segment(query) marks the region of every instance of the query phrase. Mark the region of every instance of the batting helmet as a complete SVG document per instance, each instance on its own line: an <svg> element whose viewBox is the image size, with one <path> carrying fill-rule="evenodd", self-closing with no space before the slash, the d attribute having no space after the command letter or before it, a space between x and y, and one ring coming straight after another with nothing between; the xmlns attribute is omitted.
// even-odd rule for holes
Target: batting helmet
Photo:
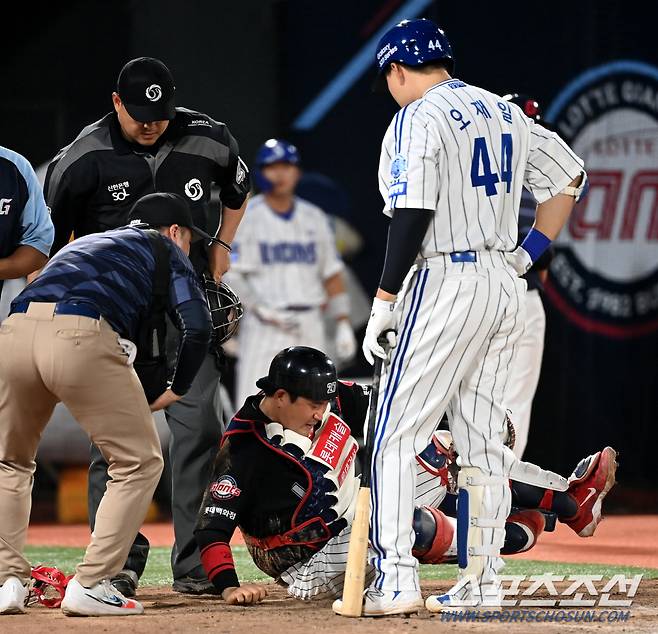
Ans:
<svg viewBox="0 0 658 634"><path fill-rule="evenodd" d="M440 60L445 62L446 69L451 75L455 66L451 46L443 30L439 28L437 24L427 19L415 19L411 20L404 20L393 27L380 39L377 48L376 57L379 75L392 63L397 62L410 66L421 66L429 62Z"/></svg>
<svg viewBox="0 0 658 634"><path fill-rule="evenodd" d="M335 365L329 357L319 350L310 347L300 346L295 346L284 349L275 356L270 365L268 376L263 377L256 382L257 387L269 392L278 389L283 389L292 394L304 397L314 401L332 400L337 394L337 375Z"/></svg>
<svg viewBox="0 0 658 634"><path fill-rule="evenodd" d="M240 300L231 288L224 281L218 284L210 277L203 275L203 285L212 321L213 331L213 344L218 350L235 332L243 313L243 308Z"/></svg>
<svg viewBox="0 0 658 634"><path fill-rule="evenodd" d="M540 104L533 97L524 94L512 93L504 96L503 99L512 103L520 107L526 116L532 119L536 122L539 122L542 118L542 110Z"/></svg>
<svg viewBox="0 0 658 634"><path fill-rule="evenodd" d="M261 191L266 192L270 191L273 185L269 180L264 177L261 168L274 163L281 162L299 166L301 159L298 150L295 145L282 139L271 138L264 143L259 149L257 153L255 162L256 168L254 175L257 185Z"/></svg>

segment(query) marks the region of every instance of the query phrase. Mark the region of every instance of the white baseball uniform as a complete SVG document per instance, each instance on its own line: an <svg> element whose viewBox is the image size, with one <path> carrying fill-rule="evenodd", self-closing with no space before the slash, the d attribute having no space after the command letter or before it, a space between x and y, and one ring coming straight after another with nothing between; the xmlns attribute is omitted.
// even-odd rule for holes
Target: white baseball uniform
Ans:
<svg viewBox="0 0 658 634"><path fill-rule="evenodd" d="M560 192L583 171L583 162L555 135L525 117L519 108L482 89L454 79L437 84L396 114L383 139L378 180L387 215L407 213L406 208L434 211L410 283L397 300L399 314L397 344L383 372L373 455L371 499L371 540L375 555L371 561L377 572L375 587L387 591L419 591L417 561L412 555L413 533L410 529L414 504L414 457L425 445L446 410L461 466L459 487L471 487L460 508L476 524L468 528L468 565L478 564L477 578L482 584L494 578L503 563L498 554L504 539L504 522L510 507L510 493L506 478L515 455L503 445L505 433L503 395L508 379L511 360L524 323L525 283L507 263L503 253L515 250L520 196L524 184L540 203ZM467 570L465 548L459 568Z"/></svg>
<svg viewBox="0 0 658 634"><path fill-rule="evenodd" d="M526 292L526 312L524 332L518 343L512 371L505 396L505 407L511 411L511 419L515 428L516 439L513 452L521 460L528 440L533 399L538 385L541 369L543 355L546 318L541 296L537 289Z"/></svg>
<svg viewBox="0 0 658 634"><path fill-rule="evenodd" d="M539 277L537 273L530 273L527 277L529 286L526 296L526 314L524 331L517 345L516 356L513 362L513 369L505 396L505 407L511 411L511 416L515 429L516 440L513 450L515 455L521 460L526 447L529 433L532 405L540 377L544 346L546 317L539 289ZM529 229L535 221L536 203L531 194L525 188L522 193L519 215L520 233Z"/></svg>
<svg viewBox="0 0 658 634"><path fill-rule="evenodd" d="M304 600L315 599L338 598L342 595L351 533L351 523L340 534L333 538L319 551L306 561L293 565L281 575L281 579L288 585L288 593L295 598ZM441 505L447 493L447 489L436 475L430 473L416 462L414 467L415 479L415 506L431 506L437 508ZM366 571L366 582L371 582L376 574L374 569L370 564ZM447 517L447 521L455 526L455 518ZM454 557L454 550L448 550L445 555Z"/></svg>
<svg viewBox="0 0 658 634"><path fill-rule="evenodd" d="M256 380L267 374L271 360L280 350L293 345L305 345L326 351L326 344L321 307L327 302L324 281L344 269L336 249L334 236L326 215L321 209L307 201L296 197L291 212L285 215L278 214L270 208L263 195L256 195L249 203L233 243L232 266L225 279L236 291L245 305L245 314L241 321L239 333L237 380L237 405L241 404L253 391ZM285 328L262 320L253 309L257 306L264 306L274 311L279 318L295 322L292 327Z"/></svg>

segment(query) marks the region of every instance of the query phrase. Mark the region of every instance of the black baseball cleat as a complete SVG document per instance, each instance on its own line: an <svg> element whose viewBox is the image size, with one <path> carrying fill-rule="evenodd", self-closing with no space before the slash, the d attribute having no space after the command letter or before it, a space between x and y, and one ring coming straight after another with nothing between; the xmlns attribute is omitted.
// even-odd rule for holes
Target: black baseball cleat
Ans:
<svg viewBox="0 0 658 634"><path fill-rule="evenodd" d="M125 597L130 598L135 597L139 579L137 575L134 571L128 569L124 569L109 581L113 587Z"/></svg>
<svg viewBox="0 0 658 634"><path fill-rule="evenodd" d="M174 580L172 587L175 592L186 594L194 595L211 594L216 595L220 593L218 588L217 588L205 577L198 577L184 576Z"/></svg>

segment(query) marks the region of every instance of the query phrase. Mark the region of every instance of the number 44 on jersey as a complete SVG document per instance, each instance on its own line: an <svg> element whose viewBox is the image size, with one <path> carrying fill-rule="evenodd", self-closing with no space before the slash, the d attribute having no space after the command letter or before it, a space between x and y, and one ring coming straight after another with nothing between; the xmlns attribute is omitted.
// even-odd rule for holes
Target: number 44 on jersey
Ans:
<svg viewBox="0 0 658 634"><path fill-rule="evenodd" d="M492 196L498 193L496 185L501 182L506 184L505 194L510 192L512 180L512 156L513 152L512 135L504 132L501 136L500 165L500 174L493 172L491 168L490 154L485 137L478 137L474 139L473 157L471 167L471 182L473 187L484 187L487 196Z"/></svg>

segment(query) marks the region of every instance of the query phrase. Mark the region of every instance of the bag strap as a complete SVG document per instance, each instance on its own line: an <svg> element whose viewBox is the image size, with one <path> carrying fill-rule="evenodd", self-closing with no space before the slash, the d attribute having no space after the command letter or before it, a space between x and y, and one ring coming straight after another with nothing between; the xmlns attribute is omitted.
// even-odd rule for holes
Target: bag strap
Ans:
<svg viewBox="0 0 658 634"><path fill-rule="evenodd" d="M138 346L138 356L148 358L160 357L164 355L165 319L171 276L170 251L166 243L166 238L157 231L152 229L143 230L151 244L155 262L152 287L152 297L147 316L141 325ZM143 355L139 354L140 342L143 353L149 352Z"/></svg>
<svg viewBox="0 0 658 634"><path fill-rule="evenodd" d="M169 290L171 273L170 256L170 251L165 242L166 239L158 231L151 229L144 230L151 243L155 261L153 277L152 302L151 307L152 313L163 312L166 310L166 304Z"/></svg>

